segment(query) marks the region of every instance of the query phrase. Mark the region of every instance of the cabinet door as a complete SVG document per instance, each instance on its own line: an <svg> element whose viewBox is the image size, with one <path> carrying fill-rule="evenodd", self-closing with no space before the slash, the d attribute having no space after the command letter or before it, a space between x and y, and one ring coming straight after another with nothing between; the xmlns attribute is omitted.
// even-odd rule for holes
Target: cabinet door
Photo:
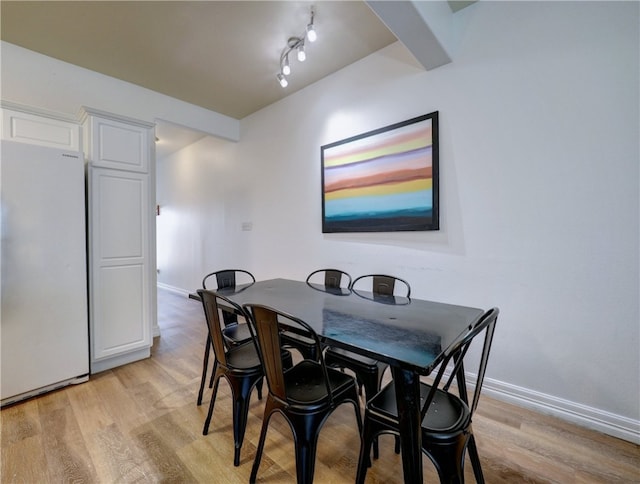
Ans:
<svg viewBox="0 0 640 484"><path fill-rule="evenodd" d="M80 151L80 127L77 122L66 121L18 110L2 108L2 139L28 144L74 151Z"/></svg>
<svg viewBox="0 0 640 484"><path fill-rule="evenodd" d="M91 116L87 134L90 140L88 158L93 166L146 173L148 172L151 155L151 140L152 130L147 126L140 126L125 122L97 116Z"/></svg>
<svg viewBox="0 0 640 484"><path fill-rule="evenodd" d="M149 228L149 175L145 174L90 167L89 195L90 199L90 261L91 351L92 373L125 363L127 358L105 362L109 358L142 350L143 354L136 354L132 361L148 355L152 340L151 329L150 285L149 270L150 259Z"/></svg>

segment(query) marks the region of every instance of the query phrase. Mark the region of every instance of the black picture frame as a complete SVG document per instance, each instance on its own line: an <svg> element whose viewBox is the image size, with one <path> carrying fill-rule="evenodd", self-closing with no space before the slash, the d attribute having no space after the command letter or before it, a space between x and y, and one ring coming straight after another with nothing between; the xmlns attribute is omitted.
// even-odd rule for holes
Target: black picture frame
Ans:
<svg viewBox="0 0 640 484"><path fill-rule="evenodd" d="M421 231L439 230L439 166L438 111L436 111L342 140L321 146L322 194L322 233Z"/></svg>

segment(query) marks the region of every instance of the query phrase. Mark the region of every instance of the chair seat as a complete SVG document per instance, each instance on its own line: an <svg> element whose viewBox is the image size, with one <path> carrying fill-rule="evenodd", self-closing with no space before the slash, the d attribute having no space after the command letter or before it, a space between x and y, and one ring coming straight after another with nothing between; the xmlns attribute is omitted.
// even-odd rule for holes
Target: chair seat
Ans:
<svg viewBox="0 0 640 484"><path fill-rule="evenodd" d="M239 345L233 346L227 353L227 364L231 370L254 371L262 371L262 369L258 354L252 341ZM282 360L285 368L291 368L293 365L291 353L284 349L281 352Z"/></svg>
<svg viewBox="0 0 640 484"><path fill-rule="evenodd" d="M223 328L223 335L225 339L232 345L236 345L251 340L251 334L247 324L245 323L237 323L235 324L230 324Z"/></svg>
<svg viewBox="0 0 640 484"><path fill-rule="evenodd" d="M328 396L321 364L310 360L304 360L284 373L286 389L289 401L294 405L300 405L305 407L305 412L310 411L315 411L317 406L326 405ZM330 368L327 368L331 390L336 398L341 392L350 388L355 384L352 376Z"/></svg>
<svg viewBox="0 0 640 484"><path fill-rule="evenodd" d="M456 433L463 430L468 426L471 416L468 406L457 396L442 390L438 389L430 406L422 422L423 435L427 435L431 438L430 432L436 434L436 439L444 439L446 433ZM376 395L368 404L369 409L372 413L398 422L398 417L395 390L395 385L392 381ZM421 405L425 401L431 389L431 385L420 383Z"/></svg>
<svg viewBox="0 0 640 484"><path fill-rule="evenodd" d="M346 360L349 363L353 363L365 367L376 367L380 362L372 358L357 354L341 348L331 347L326 349L325 358L328 365L332 366L333 365Z"/></svg>
<svg viewBox="0 0 640 484"><path fill-rule="evenodd" d="M260 360L253 342L251 341L246 343L231 347L227 352L227 365L230 369L247 370L251 370L262 371Z"/></svg>

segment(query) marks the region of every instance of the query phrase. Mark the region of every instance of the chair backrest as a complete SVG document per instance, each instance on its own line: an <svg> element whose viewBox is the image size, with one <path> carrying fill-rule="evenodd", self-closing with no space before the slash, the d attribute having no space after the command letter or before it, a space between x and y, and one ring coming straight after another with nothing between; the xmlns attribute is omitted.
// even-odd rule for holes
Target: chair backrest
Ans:
<svg viewBox="0 0 640 484"><path fill-rule="evenodd" d="M217 290L218 289L230 288L234 289L237 284L250 284L255 283L255 277L248 271L240 269L226 269L213 272L208 274L203 278L202 285L203 289ZM222 315L225 326L237 324L238 320L236 313L225 311ZM214 277L215 279L215 287L213 287ZM210 287L206 287L208 282Z"/></svg>
<svg viewBox="0 0 640 484"><path fill-rule="evenodd" d="M266 306L254 304L248 304L243 307L249 318L250 327L252 334L257 341L258 352L267 381L268 387L271 394L284 403L289 403L284 377L284 372L281 354L282 344L280 338L280 334L283 329L283 324L289 330L303 331L305 336L313 340L317 347L317 352L324 376L325 383L330 402L333 403L333 398L326 367L319 338L313 329L303 321L291 315Z"/></svg>
<svg viewBox="0 0 640 484"><path fill-rule="evenodd" d="M498 308L492 308L484 313L482 317L465 332L447 351L432 385L431 391L425 400L422 410L423 419L435 394L436 390L441 383L449 363L453 361L454 365L442 388L444 391L448 391L454 379L458 381L458 387L461 399L467 403L472 414L477 407L483 384L499 310ZM480 359L472 402L469 404L468 392L464 370L464 362L472 342L483 333L484 339L480 355Z"/></svg>
<svg viewBox="0 0 640 484"><path fill-rule="evenodd" d="M213 272L208 274L203 278L202 285L202 289L211 289L211 290L227 288L235 288L237 283L243 284L244 283L255 283L255 277L248 271L240 269L226 269ZM212 282L215 276L216 287L213 287ZM209 282L209 287L207 287L207 282Z"/></svg>
<svg viewBox="0 0 640 484"><path fill-rule="evenodd" d="M350 288L353 289L358 285L363 286L367 283L371 283L371 291L376 295L392 296L396 295L410 298L411 289L408 282L400 278L391 275L373 274L360 276L353 280Z"/></svg>
<svg viewBox="0 0 640 484"><path fill-rule="evenodd" d="M244 310L239 305L228 299L209 290L203 289L198 289L197 292L202 302L208 330L214 349L215 357L218 363L226 367L227 363L226 347L222 331L221 320L224 322L225 315L229 313L229 309L224 310L222 306L227 306L227 308L233 308L237 313L244 314Z"/></svg>
<svg viewBox="0 0 640 484"><path fill-rule="evenodd" d="M319 269L309 274L306 280L307 283L313 282L313 280L324 276L323 281L325 287L332 288L338 288L343 287L348 288L351 286L352 280L351 276L347 273L338 269Z"/></svg>

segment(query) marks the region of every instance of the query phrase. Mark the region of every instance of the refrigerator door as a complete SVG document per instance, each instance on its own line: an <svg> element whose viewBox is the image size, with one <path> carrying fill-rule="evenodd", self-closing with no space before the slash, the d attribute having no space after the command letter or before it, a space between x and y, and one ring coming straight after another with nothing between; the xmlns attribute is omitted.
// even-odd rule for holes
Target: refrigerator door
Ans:
<svg viewBox="0 0 640 484"><path fill-rule="evenodd" d="M2 140L0 156L1 265L0 360L0 400L4 404L73 382L86 380L89 372L84 167L82 154Z"/></svg>

